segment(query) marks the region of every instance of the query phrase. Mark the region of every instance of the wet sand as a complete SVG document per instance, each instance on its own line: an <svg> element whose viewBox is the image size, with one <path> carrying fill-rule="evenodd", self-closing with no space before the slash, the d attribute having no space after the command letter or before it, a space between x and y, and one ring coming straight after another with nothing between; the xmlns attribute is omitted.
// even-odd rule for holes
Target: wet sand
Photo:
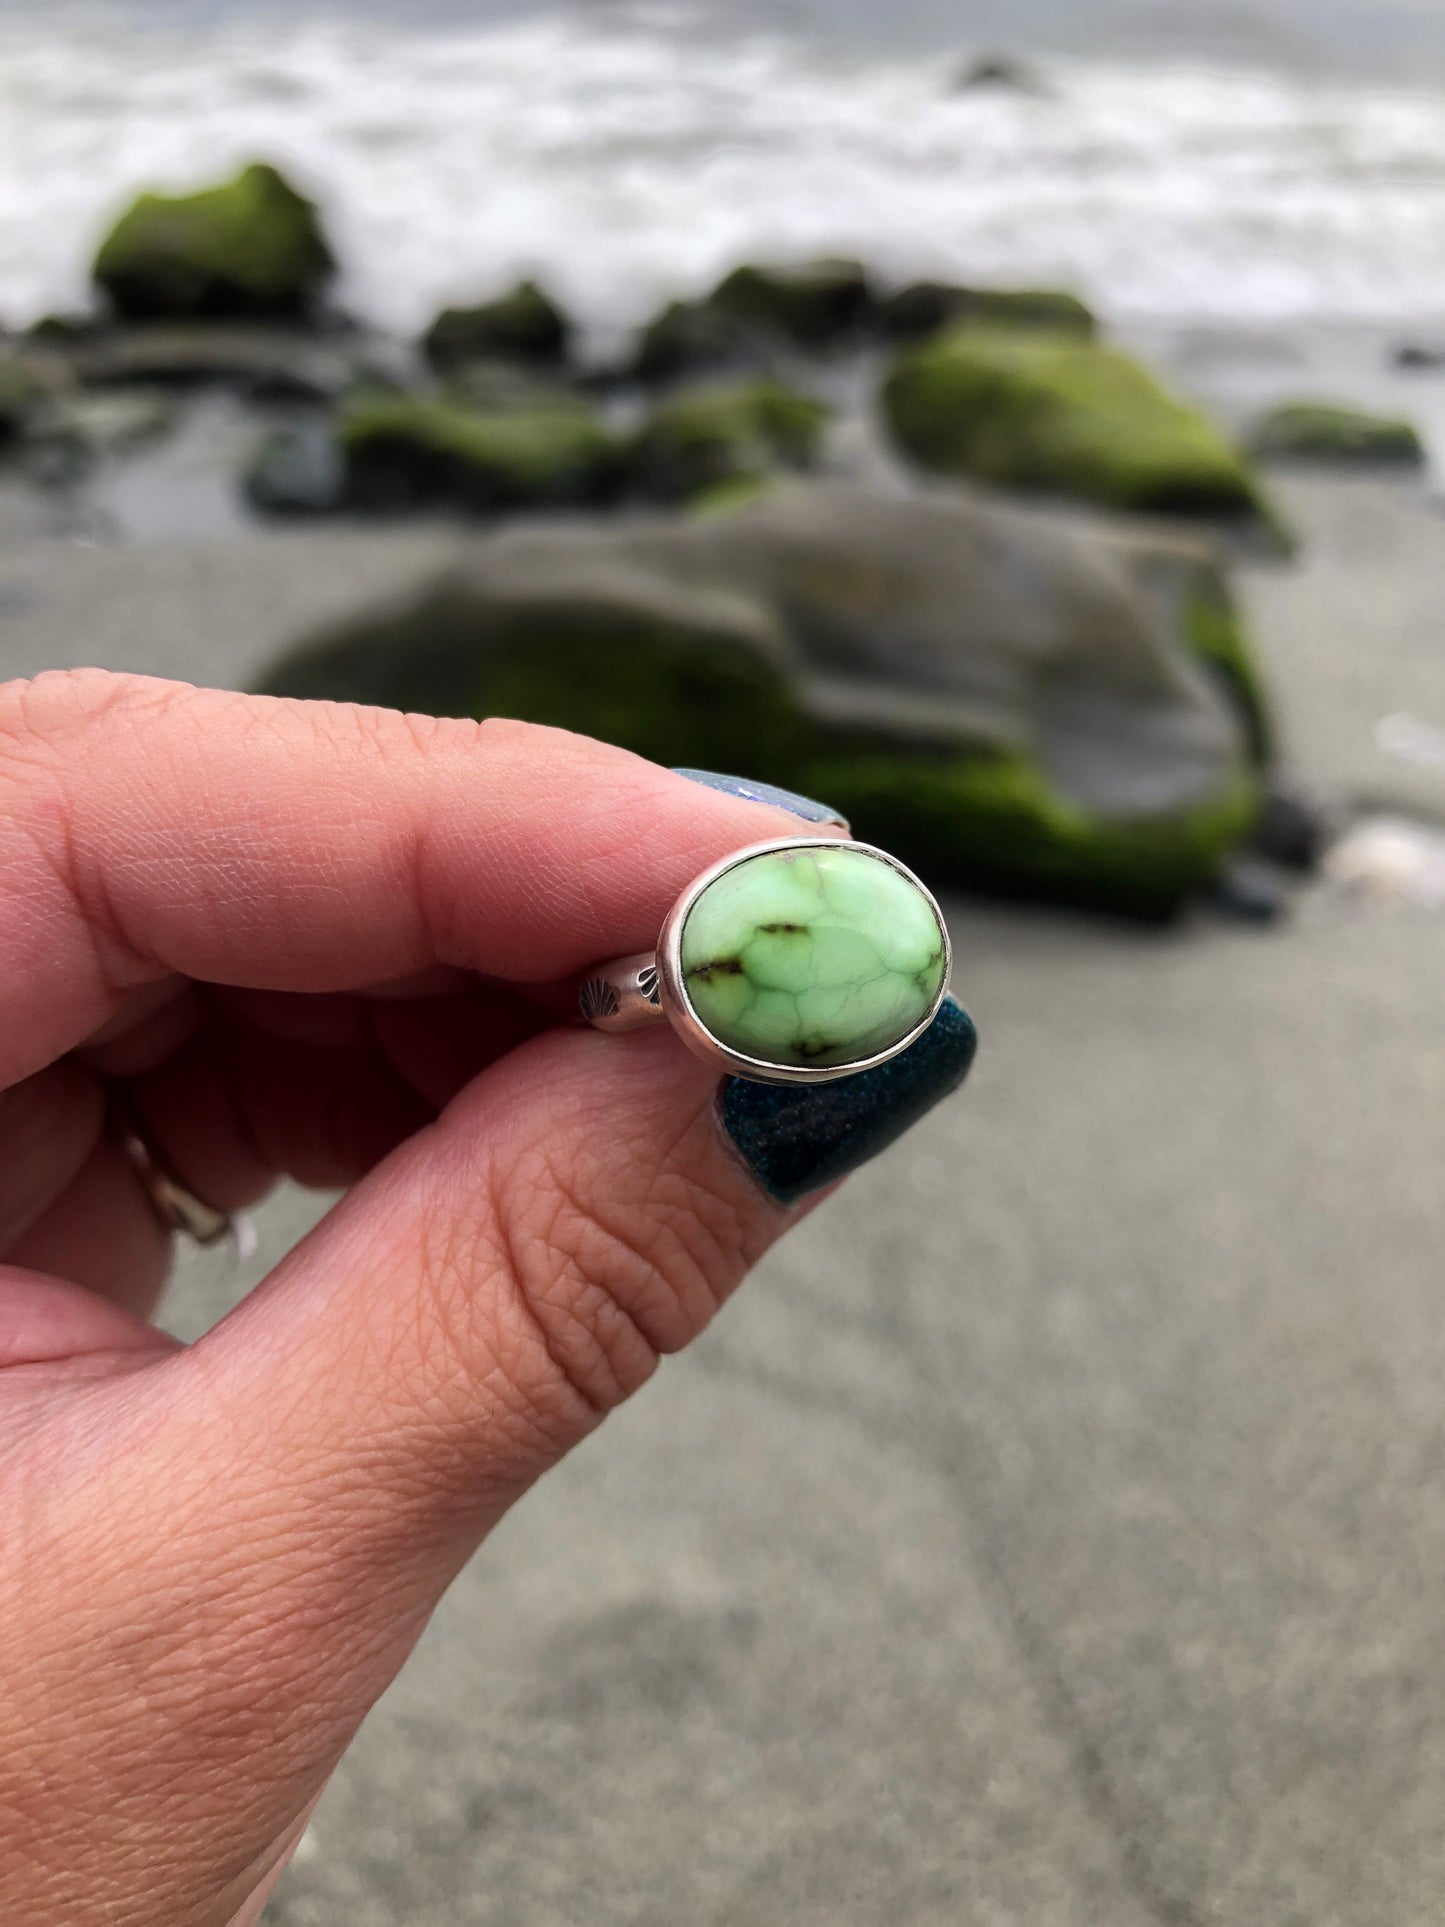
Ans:
<svg viewBox="0 0 1445 1927"><path fill-rule="evenodd" d="M980 1021L984 1049L969 1093L851 1186L772 1258L711 1331L509 1520L463 1577L336 1780L271 1916L283 1927L663 1923L1269 1923L1269 1927L1391 1927L1439 1919L1445 1794L1445 1186L1443 923L1413 912L1364 915L1320 888L1286 927L1261 933L1209 921L1152 936L1051 914L952 903L960 990ZM1371 732L1393 710L1445 722L1445 549L1439 512L1412 490L1309 482L1285 491L1311 542L1304 566L1245 579L1297 768L1324 791L1445 814L1445 783L1386 759ZM181 551L74 549L32 541L0 510L0 671L90 660L228 683L247 681L277 636L425 568L450 538L309 533ZM243 1283L208 1257L188 1264L173 1301L177 1328L199 1330ZM317 1207L289 1193L264 1215L260 1268Z"/></svg>

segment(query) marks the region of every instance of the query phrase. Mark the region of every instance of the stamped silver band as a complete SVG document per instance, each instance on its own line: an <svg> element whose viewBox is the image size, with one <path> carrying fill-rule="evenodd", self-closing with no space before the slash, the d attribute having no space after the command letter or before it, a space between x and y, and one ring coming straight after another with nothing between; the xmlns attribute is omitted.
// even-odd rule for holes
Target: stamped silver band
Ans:
<svg viewBox="0 0 1445 1927"><path fill-rule="evenodd" d="M909 1048L931 1025L948 992L952 947L946 921L936 900L912 871L885 851L854 841L802 837L760 843L735 852L696 877L674 904L663 925L656 951L618 959L591 970L579 991L579 1013L595 1029L618 1035L667 1022L693 1054L723 1071L754 1081L777 1084L822 1084L853 1076L887 1062ZM930 907L936 923L942 960L938 987L922 1017L888 1047L840 1064L778 1063L728 1046L705 1023L689 994L682 954L684 929L692 909L706 890L739 866L761 856L814 850L829 853L850 852L882 862L911 884Z"/></svg>
<svg viewBox="0 0 1445 1927"><path fill-rule="evenodd" d="M579 997L580 1013L595 1029L612 1034L620 1034L668 1021L661 1002L659 971L655 952L646 952L623 958L597 969L583 985Z"/></svg>

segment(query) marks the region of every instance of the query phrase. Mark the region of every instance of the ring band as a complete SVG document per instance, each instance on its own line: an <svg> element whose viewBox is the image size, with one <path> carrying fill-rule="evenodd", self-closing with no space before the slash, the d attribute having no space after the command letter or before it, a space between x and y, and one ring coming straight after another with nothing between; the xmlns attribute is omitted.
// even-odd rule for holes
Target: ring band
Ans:
<svg viewBox="0 0 1445 1927"><path fill-rule="evenodd" d="M185 1234L202 1247L215 1246L234 1235L233 1217L207 1204L180 1181L144 1131L135 1114L123 1100L112 1097L115 1134L161 1224L168 1232Z"/></svg>
<svg viewBox="0 0 1445 1927"><path fill-rule="evenodd" d="M735 1076L770 1084L818 1084L857 1075L899 1056L929 1028L947 993L952 951L945 919L933 895L903 863L871 845L829 837L778 840L746 847L700 874L679 897L664 923L656 950L616 959L590 970L579 992L580 1015L597 1030L616 1035L667 1022L695 1055Z"/></svg>

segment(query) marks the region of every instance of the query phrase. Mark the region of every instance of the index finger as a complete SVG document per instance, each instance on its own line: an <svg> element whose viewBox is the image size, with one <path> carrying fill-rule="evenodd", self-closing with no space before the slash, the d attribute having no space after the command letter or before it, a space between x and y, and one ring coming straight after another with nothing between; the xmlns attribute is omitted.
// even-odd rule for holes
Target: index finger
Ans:
<svg viewBox="0 0 1445 1927"><path fill-rule="evenodd" d="M173 973L233 986L307 992L356 989L442 963L520 982L554 981L604 958L650 948L672 901L700 870L744 843L797 829L787 812L701 788L626 752L561 731L502 720L437 719L357 707L262 698L86 669L0 686L0 1089L50 1063L99 1029L136 987Z"/></svg>

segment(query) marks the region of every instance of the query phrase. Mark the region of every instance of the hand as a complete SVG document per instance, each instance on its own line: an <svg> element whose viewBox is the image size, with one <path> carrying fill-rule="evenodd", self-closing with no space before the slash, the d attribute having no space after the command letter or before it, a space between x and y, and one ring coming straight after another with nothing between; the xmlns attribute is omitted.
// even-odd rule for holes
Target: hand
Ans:
<svg viewBox="0 0 1445 1927"><path fill-rule="evenodd" d="M410 1649L451 1578L517 1496L703 1326L763 1250L801 1214L768 1194L719 1124L716 1077L664 1029L618 1041L569 1024L565 985L594 961L651 947L667 906L696 873L741 844L799 832L794 816L699 787L626 754L559 732L254 699L89 672L0 687L0 1920L32 1927L162 1927L253 1920L335 1763ZM169 1242L107 1119L117 1088L191 1189L227 1212L260 1198L281 1173L349 1194L242 1306L196 1346L181 1348L148 1323L169 1267ZM961 1077L968 1053L942 1044L849 1123L855 1163ZM836 1098L817 1128L841 1134Z"/></svg>

